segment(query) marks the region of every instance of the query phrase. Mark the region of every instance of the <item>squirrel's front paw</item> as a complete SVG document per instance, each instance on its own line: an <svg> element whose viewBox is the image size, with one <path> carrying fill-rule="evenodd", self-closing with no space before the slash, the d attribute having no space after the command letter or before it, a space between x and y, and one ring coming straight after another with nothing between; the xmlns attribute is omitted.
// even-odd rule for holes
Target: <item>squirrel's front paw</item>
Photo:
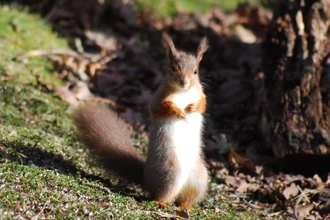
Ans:
<svg viewBox="0 0 330 220"><path fill-rule="evenodd" d="M186 114L182 111L180 111L176 113L176 116L180 119L185 119L186 118Z"/></svg>
<svg viewBox="0 0 330 220"><path fill-rule="evenodd" d="M192 103L188 105L185 107L185 112L193 112L197 111L197 105L194 103Z"/></svg>

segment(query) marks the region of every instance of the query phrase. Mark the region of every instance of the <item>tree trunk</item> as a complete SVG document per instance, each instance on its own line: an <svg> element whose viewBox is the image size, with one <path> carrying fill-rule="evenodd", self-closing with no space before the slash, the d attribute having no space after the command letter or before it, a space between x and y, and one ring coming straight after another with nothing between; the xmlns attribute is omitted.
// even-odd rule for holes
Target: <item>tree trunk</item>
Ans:
<svg viewBox="0 0 330 220"><path fill-rule="evenodd" d="M287 0L281 2L279 8L275 11L273 19L269 27L265 40L263 68L266 77L265 86L266 91L265 112L268 117L272 131L269 136L271 141L273 150L276 156L280 158L290 155L330 155L330 34L330 0Z"/></svg>

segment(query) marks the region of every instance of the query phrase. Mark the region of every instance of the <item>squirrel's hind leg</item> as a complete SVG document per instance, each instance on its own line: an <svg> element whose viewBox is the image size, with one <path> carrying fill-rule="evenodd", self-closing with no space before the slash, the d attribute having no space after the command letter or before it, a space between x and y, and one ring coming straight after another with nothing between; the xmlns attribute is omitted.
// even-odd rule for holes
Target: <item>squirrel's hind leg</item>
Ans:
<svg viewBox="0 0 330 220"><path fill-rule="evenodd" d="M161 206L166 207L162 204L167 204L173 202L178 196L182 189L183 185L178 177L180 177L181 173L180 166L178 166L179 160L174 156L172 157L165 157L165 160L152 161L154 165L158 163L159 170L155 171L154 169L148 169L152 166L146 166L145 173L145 177L144 181L143 188L150 193L154 200ZM147 158L147 165L149 161L150 162ZM156 158L155 156L150 158Z"/></svg>
<svg viewBox="0 0 330 220"><path fill-rule="evenodd" d="M176 204L182 208L191 209L192 205L193 205L199 202L204 196L206 192L208 185L208 175L207 170L205 166L205 164L202 158L200 158L200 162L197 163L197 165L196 169L192 170L186 184L183 187L176 201Z"/></svg>

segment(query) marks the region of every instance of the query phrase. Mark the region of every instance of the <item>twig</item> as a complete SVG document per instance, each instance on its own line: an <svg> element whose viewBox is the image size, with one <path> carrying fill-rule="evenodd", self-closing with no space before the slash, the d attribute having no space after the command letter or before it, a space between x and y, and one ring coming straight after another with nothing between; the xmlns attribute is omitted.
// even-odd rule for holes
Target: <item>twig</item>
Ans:
<svg viewBox="0 0 330 220"><path fill-rule="evenodd" d="M308 203L310 203L310 201L307 197L305 193L300 187L301 186L297 185L298 190L300 191L302 196L305 198ZM299 202L300 202L300 201L299 200Z"/></svg>
<svg viewBox="0 0 330 220"><path fill-rule="evenodd" d="M296 220L300 220L298 216L297 209L298 206L301 200L301 197L299 197L295 202L293 208L293 213L294 217Z"/></svg>
<svg viewBox="0 0 330 220"><path fill-rule="evenodd" d="M101 66L104 65L110 61L116 58L117 58L118 54L112 51L111 52L106 54L106 55L101 57L94 62L96 62L100 63Z"/></svg>
<svg viewBox="0 0 330 220"><path fill-rule="evenodd" d="M281 214L283 212L280 211L278 212L276 212L268 214L267 216L270 217L276 216Z"/></svg>
<svg viewBox="0 0 330 220"><path fill-rule="evenodd" d="M300 191L300 195L297 196L296 198L297 198L294 204L293 209L294 218L297 220L299 220L298 214L297 211L298 206L302 199L305 198L308 203L310 203L310 201L306 195L307 194L314 193L318 192L314 190L306 190L308 191L304 190L304 192L298 184L297 186L298 190Z"/></svg>
<svg viewBox="0 0 330 220"><path fill-rule="evenodd" d="M64 55L71 56L76 58L81 59L81 55L73 51L60 49L56 49L52 50L34 50L28 51L28 52L23 54L16 57L15 60L21 60L28 57L42 56L49 55Z"/></svg>
<svg viewBox="0 0 330 220"><path fill-rule="evenodd" d="M255 204L253 204L244 199L243 200L245 204L246 205L251 208L254 209L261 209L261 207Z"/></svg>

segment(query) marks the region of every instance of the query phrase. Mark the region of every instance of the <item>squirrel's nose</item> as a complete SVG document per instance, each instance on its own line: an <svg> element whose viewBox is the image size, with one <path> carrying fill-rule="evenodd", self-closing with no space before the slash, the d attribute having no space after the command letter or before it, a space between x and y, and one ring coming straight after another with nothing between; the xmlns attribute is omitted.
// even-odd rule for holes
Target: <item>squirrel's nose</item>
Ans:
<svg viewBox="0 0 330 220"><path fill-rule="evenodd" d="M180 80L180 84L183 86L188 82L184 79L182 77Z"/></svg>

